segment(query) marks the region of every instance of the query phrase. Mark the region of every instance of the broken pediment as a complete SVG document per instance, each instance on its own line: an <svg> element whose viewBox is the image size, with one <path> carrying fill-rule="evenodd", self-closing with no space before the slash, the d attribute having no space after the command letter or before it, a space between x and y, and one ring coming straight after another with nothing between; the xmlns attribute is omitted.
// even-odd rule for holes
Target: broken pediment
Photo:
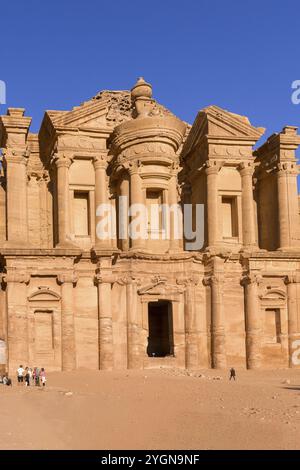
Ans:
<svg viewBox="0 0 300 470"><path fill-rule="evenodd" d="M93 127L92 123L96 121L101 123L101 127L106 127L106 122L105 117L107 112L107 108L108 102L106 101L99 102L93 101L89 101L77 107L74 107L71 111L59 113L53 113L49 110L47 113L51 121L54 128L80 128L85 126L89 127Z"/></svg>
<svg viewBox="0 0 300 470"><path fill-rule="evenodd" d="M130 92L125 90L126 91L103 91L99 93L94 97L69 111L56 112L48 111L46 112L51 121L54 128L62 127L65 128L103 128L108 127L113 128L123 122L132 118L133 109L131 99Z"/></svg>
<svg viewBox="0 0 300 470"><path fill-rule="evenodd" d="M180 287L180 286L167 283L167 279L165 278L158 278L152 282L138 289L138 294L141 295L157 295L155 296L164 295L171 295L180 294L184 292L184 287Z"/></svg>
<svg viewBox="0 0 300 470"><path fill-rule="evenodd" d="M69 111L46 111L47 118L51 123L54 128L78 128L82 129L87 128L110 128L112 129L125 121L132 120L135 116L135 109L131 97L131 92L126 90L118 91L105 90L100 92L94 97ZM170 111L162 105L153 100L153 112L157 115L173 115Z"/></svg>
<svg viewBox="0 0 300 470"><path fill-rule="evenodd" d="M286 299L286 295L285 292L280 289L274 288L273 289L269 289L262 295L260 295L260 299L263 300L280 300L284 301Z"/></svg>

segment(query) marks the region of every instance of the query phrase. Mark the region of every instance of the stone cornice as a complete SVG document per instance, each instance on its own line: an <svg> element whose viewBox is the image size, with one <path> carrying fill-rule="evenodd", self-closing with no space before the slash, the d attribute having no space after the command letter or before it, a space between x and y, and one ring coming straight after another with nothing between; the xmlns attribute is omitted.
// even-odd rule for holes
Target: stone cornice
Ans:
<svg viewBox="0 0 300 470"><path fill-rule="evenodd" d="M274 134L270 136L264 144L257 149L254 153L256 160L261 166L267 170L272 168L279 163L284 162L296 162L295 150L297 149L300 144L300 135L297 134L297 127L291 126L286 126L280 133Z"/></svg>
<svg viewBox="0 0 300 470"><path fill-rule="evenodd" d="M23 108L8 108L7 115L0 116L0 119L4 128L5 128L7 133L11 132L16 133L23 133L27 134L29 128L31 123L32 119L31 117L24 117L25 109Z"/></svg>

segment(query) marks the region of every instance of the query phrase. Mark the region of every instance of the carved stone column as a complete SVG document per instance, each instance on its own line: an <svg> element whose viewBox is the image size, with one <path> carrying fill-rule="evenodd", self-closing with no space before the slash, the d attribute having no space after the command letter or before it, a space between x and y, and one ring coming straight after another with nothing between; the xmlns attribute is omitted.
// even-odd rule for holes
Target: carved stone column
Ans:
<svg viewBox="0 0 300 470"><path fill-rule="evenodd" d="M181 233L175 234L175 228L177 225L177 231L179 227L178 213L171 210L170 215L170 251L177 251L181 250L182 242L181 238L176 238L176 234L178 237ZM177 178L177 171L173 169L171 178L169 182L169 187L168 202L170 206L176 207L178 204Z"/></svg>
<svg viewBox="0 0 300 470"><path fill-rule="evenodd" d="M212 275L204 279L204 285L210 285L211 293L211 338L212 360L212 367L218 369L222 369L226 368L227 361L226 358L226 344L225 329L224 304L223 294L224 272L220 269L218 269L218 265L221 265L222 260L214 261L214 271Z"/></svg>
<svg viewBox="0 0 300 470"><path fill-rule="evenodd" d="M29 358L28 335L27 293L27 287L30 281L30 275L25 272L10 271L3 276L3 281L7 286L7 337L8 359L9 373L15 373L16 368L27 363Z"/></svg>
<svg viewBox="0 0 300 470"><path fill-rule="evenodd" d="M8 149L4 151L4 159L6 167L7 195L7 239L9 244L24 246L28 241L28 221L27 198L27 169L28 155L26 151L8 150Z"/></svg>
<svg viewBox="0 0 300 470"><path fill-rule="evenodd" d="M138 316L138 299L137 286L138 280L130 276L126 277L126 291L127 319L127 363L128 369L141 369L143 366L143 358L141 352L141 337L140 322Z"/></svg>
<svg viewBox="0 0 300 470"><path fill-rule="evenodd" d="M253 187L253 183L252 179L254 170L252 162L242 162L238 168L241 176L242 182L242 216L243 238L243 247L254 247L256 244L256 232L255 217L254 204Z"/></svg>
<svg viewBox="0 0 300 470"><path fill-rule="evenodd" d="M76 283L77 279L73 272L66 272L57 276L58 282L61 286L61 320L62 362L62 371L68 371L76 369L76 354L75 339L74 316L73 293L73 284Z"/></svg>
<svg viewBox="0 0 300 470"><path fill-rule="evenodd" d="M120 246L123 251L129 251L129 246L128 223L128 211L130 198L129 179L127 174L123 175L123 179L120 183L119 191L122 201L119 205L119 212L120 210L120 204L122 204L122 220L119 225L122 224L122 229L124 233L122 233L122 237L120 241ZM120 216L120 211L118 215Z"/></svg>
<svg viewBox="0 0 300 470"><path fill-rule="evenodd" d="M97 282L98 290L98 310L99 332L99 370L111 370L113 367L113 342L112 319L112 304L111 293L112 285L115 280L114 276L108 273L97 273L94 280Z"/></svg>
<svg viewBox="0 0 300 470"><path fill-rule="evenodd" d="M297 244L297 235L298 237L295 221L298 217L297 179L296 179L298 172L295 164L287 163L278 163L277 180L278 206L279 239L279 249L287 249L292 248L295 243Z"/></svg>
<svg viewBox="0 0 300 470"><path fill-rule="evenodd" d="M192 276L187 278L177 281L178 284L182 284L185 286L184 299L185 325L185 333L186 369L195 369L199 368L200 364L199 349L199 332L197 314L195 302L195 288L198 283L198 279Z"/></svg>
<svg viewBox="0 0 300 470"><path fill-rule="evenodd" d="M39 187L40 209L40 240L42 248L52 248L51 240L51 236L49 228L49 216L50 214L48 198L49 194L47 186L48 186L50 178L49 178L48 174L44 173L41 177L38 182Z"/></svg>
<svg viewBox="0 0 300 470"><path fill-rule="evenodd" d="M206 164L206 170L205 170L207 178L206 177L207 185L207 214L208 236L208 246L211 247L216 245L219 240L219 220L218 197L218 173L220 168L219 164L215 161L207 161Z"/></svg>
<svg viewBox="0 0 300 470"><path fill-rule="evenodd" d="M95 249L106 250L111 249L112 245L111 235L109 233L107 237L102 236L102 238L99 237L99 232L97 236L97 225L103 216L107 217L111 217L112 215L111 211L107 210L99 214L99 208L104 207L106 204L108 209L110 203L108 195L108 184L106 172L107 167L108 163L107 158L107 151L103 150L103 151L94 157L95 181L95 198L96 220Z"/></svg>
<svg viewBox="0 0 300 470"><path fill-rule="evenodd" d="M7 246L23 246L28 243L27 200L27 170L26 170L29 154L27 147L27 141L31 118L25 116L25 109L21 108L8 108L6 116L0 116L0 121L2 144L3 148L4 165L6 168L6 193L7 235Z"/></svg>
<svg viewBox="0 0 300 470"><path fill-rule="evenodd" d="M255 369L260 367L261 363L261 318L258 291L258 285L260 280L260 276L250 273L252 274L247 275L242 278L241 282L244 287L245 318L246 338L246 363L248 369Z"/></svg>
<svg viewBox="0 0 300 470"><path fill-rule="evenodd" d="M296 273L293 273L285 277L285 282L287 286L287 293L288 315L288 338L289 360L289 367L300 367L300 363L296 363L300 360L300 354L297 355L297 349L299 352L300 344L300 304L299 300L300 292L300 275Z"/></svg>
<svg viewBox="0 0 300 470"><path fill-rule="evenodd" d="M70 197L69 194L69 170L72 160L67 154L63 153L58 153L54 155L54 160L57 170L57 193L58 227L58 237L59 241L58 245L63 247L65 246L72 245L70 237L71 229Z"/></svg>
<svg viewBox="0 0 300 470"><path fill-rule="evenodd" d="M142 182L141 177L139 173L139 166L138 162L136 162L129 167L130 179L130 201L131 209L133 204L139 204L142 211L139 215L141 222L144 226L140 228L139 233L134 237L131 236L131 250L144 250L146 241L145 236L147 232L146 219L142 216L146 216L145 199L144 192L142 186ZM131 225L133 220L138 214L131 218Z"/></svg>

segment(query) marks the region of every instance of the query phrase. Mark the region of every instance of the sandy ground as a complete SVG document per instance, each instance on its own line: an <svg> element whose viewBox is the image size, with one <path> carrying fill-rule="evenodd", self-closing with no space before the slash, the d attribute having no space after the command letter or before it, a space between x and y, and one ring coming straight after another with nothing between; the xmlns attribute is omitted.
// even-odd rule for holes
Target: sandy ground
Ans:
<svg viewBox="0 0 300 470"><path fill-rule="evenodd" d="M237 382L229 382L227 373L212 371L189 372L172 369L105 372L78 371L70 373L49 373L46 388L16 386L10 387L0 385L0 449L198 449L300 449L300 371L292 370L268 371L238 371Z"/></svg>

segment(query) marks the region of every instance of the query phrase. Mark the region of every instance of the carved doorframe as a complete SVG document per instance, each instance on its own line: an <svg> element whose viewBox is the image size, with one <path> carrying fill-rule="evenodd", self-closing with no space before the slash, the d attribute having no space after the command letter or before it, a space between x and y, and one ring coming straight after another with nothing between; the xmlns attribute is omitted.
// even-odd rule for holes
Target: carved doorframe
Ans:
<svg viewBox="0 0 300 470"><path fill-rule="evenodd" d="M59 294L47 288L39 288L28 297L28 350L29 366L32 367L36 366L47 367L47 363L42 364L38 364L37 361L41 362L41 358L38 357L38 353L35 346L35 327L36 315L40 312L47 313L52 316L52 323L53 335L52 339L53 343L53 349L49 356L50 357L49 368L57 370L61 370L62 362L62 355L61 320L61 298ZM47 360L47 355L45 352L45 360Z"/></svg>

